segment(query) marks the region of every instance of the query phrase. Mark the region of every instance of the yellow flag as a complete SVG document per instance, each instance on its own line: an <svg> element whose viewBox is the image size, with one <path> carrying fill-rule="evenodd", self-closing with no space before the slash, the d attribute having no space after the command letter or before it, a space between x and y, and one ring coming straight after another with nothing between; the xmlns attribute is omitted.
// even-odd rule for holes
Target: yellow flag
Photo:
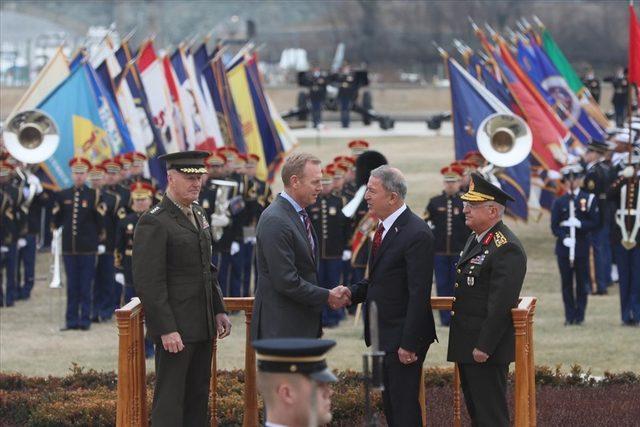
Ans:
<svg viewBox="0 0 640 427"><path fill-rule="evenodd" d="M72 119L73 126L74 146L74 155L84 157L88 159L93 163L99 163L112 156L110 145L106 139L107 135L106 131L94 125L92 121L80 116L74 115Z"/></svg>

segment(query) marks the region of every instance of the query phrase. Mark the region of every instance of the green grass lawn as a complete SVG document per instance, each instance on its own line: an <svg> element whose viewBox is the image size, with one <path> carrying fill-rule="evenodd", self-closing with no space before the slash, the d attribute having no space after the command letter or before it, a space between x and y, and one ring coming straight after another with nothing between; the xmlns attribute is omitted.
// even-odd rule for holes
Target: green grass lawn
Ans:
<svg viewBox="0 0 640 427"><path fill-rule="evenodd" d="M572 364L579 364L597 376L605 372L640 371L638 360L640 353L640 329L621 326L617 288L613 286L607 296L589 297L585 323L581 326L565 327L558 270L553 250L554 241L549 228L549 216L545 214L538 222L523 223L506 220L524 244L528 257L527 275L522 296L537 296L538 302L534 325L535 355L536 364L555 366L560 364L566 372ZM64 317L64 290L48 290L48 273L51 257L47 254L38 257L37 276L42 279L37 282L31 300L18 302L15 307L0 309L0 370L20 372L29 375L61 375L67 372L72 363L98 370L115 370L117 366L117 329L114 321L95 325L89 332L58 332ZM399 167L406 174L409 190L407 203L416 213L421 213L430 197L440 192L441 184L439 169L454 158L451 138L404 138L385 137L370 139L373 148L384 153L392 165ZM362 338L362 322L355 326L352 318L341 324L339 328L325 331L325 336L337 340L338 345L330 354L330 366L340 369L361 369L361 353L365 350ZM218 365L220 369L240 368L244 366L244 315L233 315L233 334L218 344ZM301 142L301 149L315 153L328 162L338 154L347 153L345 139L323 139L319 143L314 139ZM432 345L426 360L427 366L446 366L447 329L438 327L439 343ZM148 369L153 370L153 363L148 363ZM276 189L281 187L278 181Z"/></svg>

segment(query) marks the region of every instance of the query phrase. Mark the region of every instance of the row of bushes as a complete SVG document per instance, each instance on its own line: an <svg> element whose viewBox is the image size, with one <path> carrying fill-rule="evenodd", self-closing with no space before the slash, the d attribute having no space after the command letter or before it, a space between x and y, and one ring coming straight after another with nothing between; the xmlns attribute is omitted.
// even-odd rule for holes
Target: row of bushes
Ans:
<svg viewBox="0 0 640 427"><path fill-rule="evenodd" d="M109 426L115 424L117 378L115 373L85 370L74 364L69 375L64 377L26 377L22 375L0 373L0 425L62 426L71 425L96 426ZM608 373L598 382L578 366L573 366L568 374L563 373L559 366L554 369L547 367L536 367L536 383L546 389L579 388L584 389L610 387L631 387L637 396L640 392L640 375L629 372L617 374ZM333 409L335 425L354 425L364 417L362 380L361 375L353 371L336 372L340 381L334 386ZM243 396L244 372L239 370L218 372L217 415L221 426L241 425L244 401ZM428 405L438 411L450 412L453 377L453 369L430 368L425 375ZM147 400L150 409L154 376L150 374L147 378ZM381 411L381 402L378 396L374 396L374 407Z"/></svg>

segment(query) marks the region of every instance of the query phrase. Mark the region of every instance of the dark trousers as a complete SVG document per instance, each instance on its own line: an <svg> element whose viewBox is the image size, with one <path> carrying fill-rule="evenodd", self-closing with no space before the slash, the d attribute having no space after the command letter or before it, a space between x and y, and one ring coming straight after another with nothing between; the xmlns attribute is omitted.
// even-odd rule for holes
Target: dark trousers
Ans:
<svg viewBox="0 0 640 427"><path fill-rule="evenodd" d="M434 266L437 295L440 296L453 296L456 273L455 266L460 256L454 255L434 255ZM449 326L451 317L450 310L439 310L440 319L443 326Z"/></svg>
<svg viewBox="0 0 640 427"><path fill-rule="evenodd" d="M606 291L608 286L611 281L611 270L612 258L610 240L610 229L607 221L601 228L592 232L590 236L590 242L593 249L595 268L595 275L597 287L597 291L602 293Z"/></svg>
<svg viewBox="0 0 640 427"><path fill-rule="evenodd" d="M350 97L339 97L340 116L341 122L343 128L348 128L350 124L350 113L352 101Z"/></svg>
<svg viewBox="0 0 640 427"><path fill-rule="evenodd" d="M349 283L354 284L360 282L364 278L366 270L365 268L357 267L351 267L351 275ZM348 308L349 314L355 314L357 309L357 305L353 305ZM363 303L362 309L364 310L366 305Z"/></svg>
<svg viewBox="0 0 640 427"><path fill-rule="evenodd" d="M232 256L228 253L220 253L219 277L219 281L222 291L224 297L240 297L241 295L242 258L241 251Z"/></svg>
<svg viewBox="0 0 640 427"><path fill-rule="evenodd" d="M576 257L572 268L568 257L562 257L558 256L557 260L561 277L562 295L564 306L566 322L570 324L581 323L584 321L589 291L588 257Z"/></svg>
<svg viewBox="0 0 640 427"><path fill-rule="evenodd" d="M115 278L114 255L105 253L98 256L96 268L92 302L92 318L99 318L104 320L111 319L113 312L113 306L115 286L114 287Z"/></svg>
<svg viewBox="0 0 640 427"><path fill-rule="evenodd" d="M624 127L627 110L627 106L625 101L621 103L614 103L615 120L617 128L618 127Z"/></svg>
<svg viewBox="0 0 640 427"><path fill-rule="evenodd" d="M614 249L616 256L619 278L619 284L622 321L626 323L635 322L640 322L640 246L637 245L633 248L629 250L625 249L620 242L616 242Z"/></svg>
<svg viewBox="0 0 640 427"><path fill-rule="evenodd" d="M320 259L318 265L318 281L319 285L326 289L332 289L340 284L340 278L342 266L342 262L340 258L334 259ZM327 306L323 307L322 320L322 325L329 327L337 326L344 317L344 309L333 310Z"/></svg>
<svg viewBox="0 0 640 427"><path fill-rule="evenodd" d="M165 426L169 427L194 426L201 427L210 424L207 416L212 352L212 343L208 341L193 343L184 343L185 348L177 353L170 353L163 349L161 340L157 340L155 356L156 376L151 417L151 423L154 427Z"/></svg>
<svg viewBox="0 0 640 427"><path fill-rule="evenodd" d="M386 353L383 362L383 376L384 390L382 394L384 411L387 422L390 427L422 427L422 421L419 398L421 368L426 355L426 351L422 351L417 354L418 360L412 364L406 365L400 362L396 351Z"/></svg>
<svg viewBox="0 0 640 427"><path fill-rule="evenodd" d="M506 397L506 391L508 368L508 364L488 364L458 364L462 388L468 412L474 427L509 427L509 415Z"/></svg>
<svg viewBox="0 0 640 427"><path fill-rule="evenodd" d="M252 243L242 243L240 253L241 253L242 271L242 291L241 296L246 297L251 297L252 272L252 268L254 264L254 249L255 245Z"/></svg>
<svg viewBox="0 0 640 427"><path fill-rule="evenodd" d="M63 255L65 270L67 278L67 295L66 328L90 327L91 319L91 288L95 277L96 265L96 255Z"/></svg>
<svg viewBox="0 0 640 427"><path fill-rule="evenodd" d="M317 100L315 101L311 101L311 109L313 124L314 128L316 128L321 122L322 124L322 107L323 101L321 100Z"/></svg>
<svg viewBox="0 0 640 427"><path fill-rule="evenodd" d="M0 254L0 306L4 305L8 307L13 306L16 298L18 297L17 292L16 272L17 268L17 245L14 243L6 246L8 251ZM3 293L2 288L3 282L5 282L5 290ZM6 278L6 282L2 280Z"/></svg>
<svg viewBox="0 0 640 427"><path fill-rule="evenodd" d="M19 294L20 298L27 299L29 298L34 285L35 272L36 250L37 242L36 244L37 237L34 233L25 235L26 245L19 250L19 264L23 267L22 284Z"/></svg>

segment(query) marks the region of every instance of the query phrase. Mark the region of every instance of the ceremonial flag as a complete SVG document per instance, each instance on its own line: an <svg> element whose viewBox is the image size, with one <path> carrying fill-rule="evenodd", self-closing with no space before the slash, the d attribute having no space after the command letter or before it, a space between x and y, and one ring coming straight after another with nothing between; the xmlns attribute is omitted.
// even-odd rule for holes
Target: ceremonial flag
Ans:
<svg viewBox="0 0 640 427"><path fill-rule="evenodd" d="M554 106L559 116L563 121L564 125L586 146L593 139L604 140L605 136L603 131L591 119L583 109L580 102L574 93L541 48L535 44L525 44L522 40L518 40L518 61L521 67L528 75L540 93L550 105Z"/></svg>
<svg viewBox="0 0 640 427"><path fill-rule="evenodd" d="M627 77L630 84L635 84L640 87L640 23L637 18L632 4L629 4L629 40L628 77Z"/></svg>
<svg viewBox="0 0 640 427"><path fill-rule="evenodd" d="M256 154L263 160L265 156L255 109L250 90L244 61L238 63L231 69L227 73L228 78L230 85L231 94L242 124L242 131L247 147L247 153ZM260 179L266 181L268 177L268 173L265 163L262 162L257 165L256 176Z"/></svg>
<svg viewBox="0 0 640 427"><path fill-rule="evenodd" d="M62 50L62 47L59 47L54 54L43 68L28 89L23 95L18 103L14 106L13 110L8 117L12 117L15 114L21 111L34 109L46 96L68 77L70 73L69 64Z"/></svg>
<svg viewBox="0 0 640 427"><path fill-rule="evenodd" d="M136 64L140 72L141 83L153 118L153 123L160 129L165 152L169 153L180 151L179 138L173 120L173 107L167 85L162 65L156 54L151 41L147 41L140 49L136 62Z"/></svg>
<svg viewBox="0 0 640 427"><path fill-rule="evenodd" d="M484 119L493 113L508 114L513 114L511 110L474 78L461 66L454 60L447 57L447 64L449 76L452 104L452 120L454 127L455 155L456 159L462 159L467 152L478 150L476 140L479 126ZM529 197L530 177L530 161L526 159L519 164L505 169L496 175L503 190L512 196L516 201L507 205L507 212L511 215L526 220L528 216L527 202Z"/></svg>
<svg viewBox="0 0 640 427"><path fill-rule="evenodd" d="M496 74L493 70L494 64L490 64L484 63L478 55L474 53L468 55L468 72L479 81L484 84L487 89L512 111L517 115L521 116L520 110L518 105L510 94L509 90L499 78L500 74ZM490 70L489 66L493 67Z"/></svg>
<svg viewBox="0 0 640 427"><path fill-rule="evenodd" d="M273 122L278 133L283 151L285 155L298 145L298 141L292 132L285 120L283 120L280 114L266 92L265 91L265 96Z"/></svg>
<svg viewBox="0 0 640 427"><path fill-rule="evenodd" d="M181 100L178 91L175 75L168 56L164 55L161 60L164 74L171 103L171 106L173 126L177 140L178 151L194 150L195 146L187 144L186 139L184 122L186 118L183 109L182 111Z"/></svg>
<svg viewBox="0 0 640 427"><path fill-rule="evenodd" d="M215 113L218 119L223 140L223 144L235 147L241 152L246 152L247 150L242 130L242 124L234 103L233 98L231 94L230 87L225 68L220 56L216 56L203 70L203 77L205 81L206 92L210 94Z"/></svg>
<svg viewBox="0 0 640 427"><path fill-rule="evenodd" d="M58 86L54 91L39 104L38 108L49 114L56 122L60 136L60 143L54 155L43 164L43 169L55 188L66 188L73 184L68 162L73 156L84 156L94 163L100 162L115 155L133 150L128 135L120 135L117 123L117 116L105 98L105 94L101 90L99 83L92 74L92 69L86 62L76 68L65 81Z"/></svg>

